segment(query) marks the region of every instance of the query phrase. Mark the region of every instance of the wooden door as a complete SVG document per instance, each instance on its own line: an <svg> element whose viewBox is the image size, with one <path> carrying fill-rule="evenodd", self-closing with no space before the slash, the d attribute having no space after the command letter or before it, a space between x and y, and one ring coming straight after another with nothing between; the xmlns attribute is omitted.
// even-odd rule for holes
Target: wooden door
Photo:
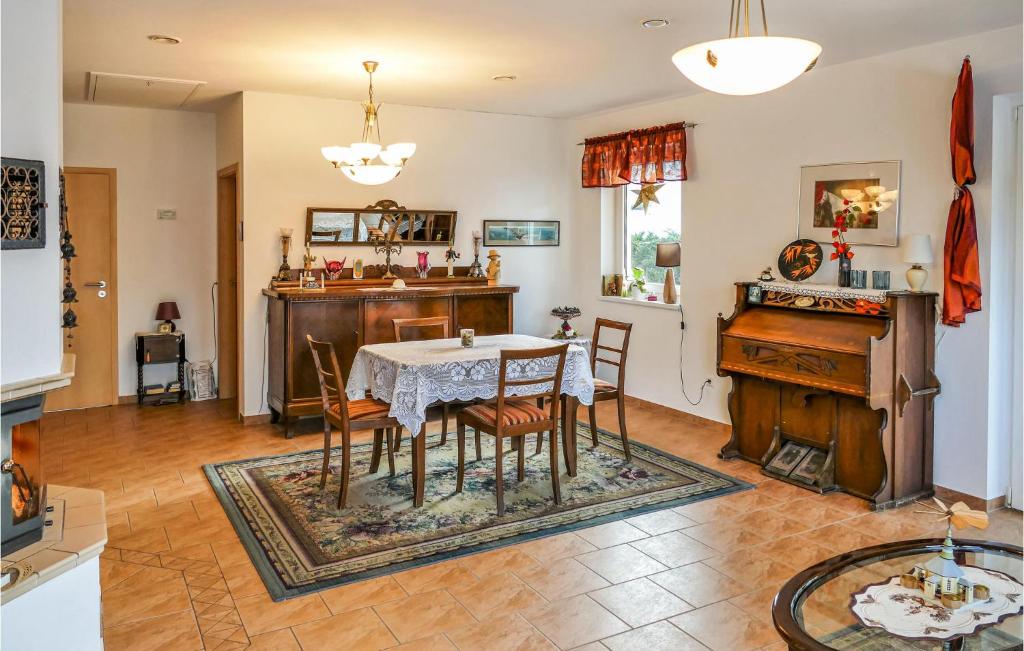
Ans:
<svg viewBox="0 0 1024 651"><path fill-rule="evenodd" d="M72 260L72 282L77 291L78 302L72 306L78 317L78 327L64 330L64 352L75 355L75 376L69 386L49 394L46 403L47 411L104 406L116 403L118 397L116 259L116 170L100 168L65 168L65 191L68 208L68 222L77 257Z"/></svg>
<svg viewBox="0 0 1024 651"><path fill-rule="evenodd" d="M217 365L218 398L223 399L235 399L238 393L238 376L237 315L238 305L237 296L238 246L237 211L237 165L233 165L218 172L217 281Z"/></svg>

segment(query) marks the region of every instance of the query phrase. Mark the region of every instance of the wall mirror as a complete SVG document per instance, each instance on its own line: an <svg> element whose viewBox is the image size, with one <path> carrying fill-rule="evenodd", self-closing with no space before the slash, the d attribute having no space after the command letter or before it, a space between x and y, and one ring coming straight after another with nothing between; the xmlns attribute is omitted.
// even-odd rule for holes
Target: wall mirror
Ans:
<svg viewBox="0 0 1024 651"><path fill-rule="evenodd" d="M457 211L410 209L389 200L383 200L362 209L342 208L307 208L306 243L316 246L369 245L375 237L389 235L393 230L395 242L425 245L448 245L454 235L457 218Z"/></svg>

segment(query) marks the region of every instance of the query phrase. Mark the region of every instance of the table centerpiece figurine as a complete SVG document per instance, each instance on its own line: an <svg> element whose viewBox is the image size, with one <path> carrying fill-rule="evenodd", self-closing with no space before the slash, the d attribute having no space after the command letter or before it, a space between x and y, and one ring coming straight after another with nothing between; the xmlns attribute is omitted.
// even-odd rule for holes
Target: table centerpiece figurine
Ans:
<svg viewBox="0 0 1024 651"><path fill-rule="evenodd" d="M939 514L939 520L946 520L947 531L940 554L922 565L915 565L911 570L900 577L900 583L905 588L920 590L927 598L941 601L942 605L950 609L955 609L979 599L988 599L988 587L976 584L965 578L965 572L957 563L954 555L952 538L953 528L962 529L970 526L985 530L988 525L988 516L986 512L971 510L964 502L956 502L950 508L937 498L933 498L934 504L918 502L924 509L914 513Z"/></svg>
<svg viewBox="0 0 1024 651"><path fill-rule="evenodd" d="M449 242L449 246L445 253L445 257L447 266L447 278L455 278L454 269L454 261L460 258L460 254L454 250L451 242Z"/></svg>
<svg viewBox="0 0 1024 651"><path fill-rule="evenodd" d="M772 273L771 266L767 266L761 273L758 278L759 281L764 282L773 282L776 280Z"/></svg>
<svg viewBox="0 0 1024 651"><path fill-rule="evenodd" d="M915 640L941 640L943 649L962 649L964 638L1022 612L1021 596L1024 588L1017 579L984 563L977 566L957 563L963 562L965 549L970 550L971 544L955 544L952 537L954 527L960 529L971 526L983 529L988 527L987 513L972 510L961 501L949 507L937 498L933 498L934 504L918 502L925 510L915 512L939 515L939 520L946 520L946 534L938 555L915 565L909 571L881 582L869 585L852 595L850 608L860 622L868 628L880 628L897 637Z"/></svg>
<svg viewBox="0 0 1024 651"><path fill-rule="evenodd" d="M551 315L556 317L562 319L562 323L557 332L551 337L554 339L573 339L577 338L578 334L569 322L572 319L581 316L581 310L573 306L564 306L551 309Z"/></svg>
<svg viewBox="0 0 1024 651"><path fill-rule="evenodd" d="M491 249L488 254L489 263L486 271L489 285L496 285L500 284L501 276L501 256L495 249Z"/></svg>
<svg viewBox="0 0 1024 651"><path fill-rule="evenodd" d="M428 260L429 251L417 251L417 262L416 269L420 279L426 279L429 271L432 267Z"/></svg>
<svg viewBox="0 0 1024 651"><path fill-rule="evenodd" d="M287 281L290 277L290 266L288 260L291 246L293 229L281 227L280 231L280 235L282 254L282 261L278 271L276 279L280 281Z"/></svg>
<svg viewBox="0 0 1024 651"><path fill-rule="evenodd" d="M482 242L482 237L480 231L473 231L472 234L473 241L474 261L470 266L467 276L473 278L480 278L485 276L482 266L479 260L480 249Z"/></svg>

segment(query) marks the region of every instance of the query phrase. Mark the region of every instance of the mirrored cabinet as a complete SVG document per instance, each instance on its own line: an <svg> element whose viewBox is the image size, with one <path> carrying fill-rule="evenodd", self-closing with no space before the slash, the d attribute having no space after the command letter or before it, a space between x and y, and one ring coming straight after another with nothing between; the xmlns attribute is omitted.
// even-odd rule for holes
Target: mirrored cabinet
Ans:
<svg viewBox="0 0 1024 651"><path fill-rule="evenodd" d="M307 208L306 243L319 246L368 245L378 238L387 237L394 231L393 239L397 242L424 245L448 245L454 236L457 218L457 211L410 209L389 200L383 200L363 209L339 208Z"/></svg>

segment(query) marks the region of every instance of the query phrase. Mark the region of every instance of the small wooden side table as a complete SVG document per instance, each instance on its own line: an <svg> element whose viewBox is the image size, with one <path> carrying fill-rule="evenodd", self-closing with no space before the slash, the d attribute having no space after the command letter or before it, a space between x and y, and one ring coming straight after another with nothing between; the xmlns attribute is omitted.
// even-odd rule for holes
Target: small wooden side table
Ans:
<svg viewBox="0 0 1024 651"><path fill-rule="evenodd" d="M185 360L185 337L183 332L176 331L172 333L136 333L137 389L137 400L139 405L148 404L159 404L183 402L186 397L184 368ZM161 392L146 393L144 380L144 366L173 363L177 365L178 390L164 388Z"/></svg>

